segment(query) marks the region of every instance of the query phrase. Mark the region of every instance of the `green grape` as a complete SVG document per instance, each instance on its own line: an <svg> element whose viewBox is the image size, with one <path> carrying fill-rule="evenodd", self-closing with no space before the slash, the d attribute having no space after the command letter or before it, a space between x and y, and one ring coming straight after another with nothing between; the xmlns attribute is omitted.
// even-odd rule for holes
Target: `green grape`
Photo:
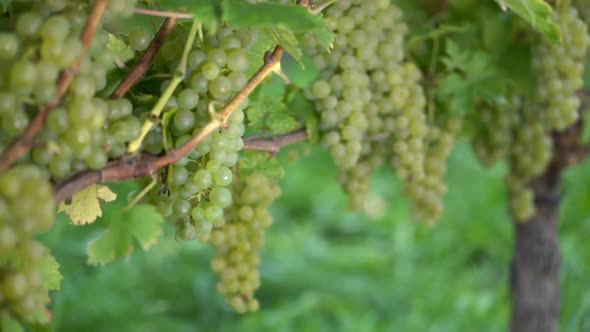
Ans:
<svg viewBox="0 0 590 332"><path fill-rule="evenodd" d="M194 127L195 123L195 117L193 112L186 110L182 110L174 113L173 123L174 129L179 133L185 133L189 131Z"/></svg>
<svg viewBox="0 0 590 332"><path fill-rule="evenodd" d="M209 200L214 204L222 208L225 208L230 206L232 202L232 199L231 192L227 189L223 187L215 187L210 191L209 196Z"/></svg>
<svg viewBox="0 0 590 332"><path fill-rule="evenodd" d="M19 15L17 19L16 24L15 30L18 35L25 38L34 37L37 33L42 23L43 18L40 14L34 11L26 12Z"/></svg>
<svg viewBox="0 0 590 332"><path fill-rule="evenodd" d="M3 32L0 35L0 59L7 60L13 59L17 56L19 49L19 40L15 34Z"/></svg>
<svg viewBox="0 0 590 332"><path fill-rule="evenodd" d="M197 105L199 101L199 95L197 91L190 89L183 89L178 95L178 102L180 107L185 110L190 110L194 109Z"/></svg>
<svg viewBox="0 0 590 332"><path fill-rule="evenodd" d="M218 77L220 73L220 69L218 65L214 63L206 62L201 68L201 72L202 76L208 80L212 80Z"/></svg>
<svg viewBox="0 0 590 332"><path fill-rule="evenodd" d="M191 208L191 204L189 201L180 199L175 201L172 206L172 212L176 217L180 219L188 217L190 214Z"/></svg>
<svg viewBox="0 0 590 332"><path fill-rule="evenodd" d="M206 58L208 62L216 65L219 67L223 67L226 65L227 61L227 57L226 52L220 49L212 49L208 52L207 53Z"/></svg>
<svg viewBox="0 0 590 332"><path fill-rule="evenodd" d="M136 51L143 51L147 49L153 37L153 35L146 30L138 28L136 28L129 33L128 38L129 45Z"/></svg>
<svg viewBox="0 0 590 332"><path fill-rule="evenodd" d="M193 177L193 182L200 190L209 188L213 183L212 173L206 170L201 169L196 172L195 173Z"/></svg>
<svg viewBox="0 0 590 332"><path fill-rule="evenodd" d="M26 60L20 60L15 63L11 66L9 76L11 90L18 93L26 94L30 93L37 77L37 72L36 65L30 61Z"/></svg>
<svg viewBox="0 0 590 332"><path fill-rule="evenodd" d="M231 82L227 77L223 76L218 76L218 77L210 81L209 86L209 92L214 98L222 100L228 98L231 93L232 89L231 88Z"/></svg>
<svg viewBox="0 0 590 332"><path fill-rule="evenodd" d="M50 17L44 22L42 24L39 30L42 39L50 39L56 41L62 41L69 35L70 29L70 24L68 20L64 16L60 15L55 15Z"/></svg>

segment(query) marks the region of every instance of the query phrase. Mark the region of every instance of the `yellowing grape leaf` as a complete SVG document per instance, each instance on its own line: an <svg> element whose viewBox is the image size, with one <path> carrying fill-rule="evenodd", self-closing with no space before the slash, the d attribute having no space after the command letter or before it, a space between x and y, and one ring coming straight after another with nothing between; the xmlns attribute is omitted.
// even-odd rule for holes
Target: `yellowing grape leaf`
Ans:
<svg viewBox="0 0 590 332"><path fill-rule="evenodd" d="M94 265L107 263L124 256L128 256L135 248L138 243L143 250L147 250L156 243L159 238L163 233L162 226L164 219L157 211L155 207L148 205L138 205L128 210L120 210L106 209L104 220L110 223L106 231L96 240L90 243L88 250L88 264Z"/></svg>
<svg viewBox="0 0 590 332"><path fill-rule="evenodd" d="M59 290L61 285L61 281L63 278L59 271L60 265L52 255L48 251L47 253L41 262L39 267L43 277L43 284L44 288L51 290Z"/></svg>
<svg viewBox="0 0 590 332"><path fill-rule="evenodd" d="M101 185L92 185L73 195L69 203L63 202L60 203L58 212L65 212L69 217L72 224L79 225L89 224L95 221L97 217L102 217L102 212L99 199L108 202L115 200L117 195L110 190L107 186Z"/></svg>

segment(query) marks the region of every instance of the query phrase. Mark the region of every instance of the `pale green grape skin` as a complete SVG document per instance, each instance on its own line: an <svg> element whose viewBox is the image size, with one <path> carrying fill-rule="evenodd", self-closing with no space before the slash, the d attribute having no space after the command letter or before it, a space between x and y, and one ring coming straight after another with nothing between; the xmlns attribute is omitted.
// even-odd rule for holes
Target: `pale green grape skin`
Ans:
<svg viewBox="0 0 590 332"><path fill-rule="evenodd" d="M193 183L201 190L209 188L213 183L212 173L206 170L200 169L194 174L193 179Z"/></svg>
<svg viewBox="0 0 590 332"><path fill-rule="evenodd" d="M230 206L232 202L232 198L231 193L227 188L223 187L215 187L210 191L209 196L209 198L212 203L222 208L225 208Z"/></svg>
<svg viewBox="0 0 590 332"><path fill-rule="evenodd" d="M173 124L174 128L176 129L178 133L186 133L190 131L194 127L195 123L195 117L194 113L188 110L182 110L174 113Z"/></svg>
<svg viewBox="0 0 590 332"><path fill-rule="evenodd" d="M0 35L0 59L5 60L9 60L14 58L17 56L19 49L19 45L20 43L18 38L14 34L2 32Z"/></svg>
<svg viewBox="0 0 590 332"><path fill-rule="evenodd" d="M220 76L209 82L209 92L213 97L217 99L222 100L226 99L231 94L232 90L232 86L230 80L224 76Z"/></svg>
<svg viewBox="0 0 590 332"><path fill-rule="evenodd" d="M201 68L201 72L202 76L208 80L212 80L218 77L220 73L220 69L218 65L217 64L208 62L204 64Z"/></svg>
<svg viewBox="0 0 590 332"><path fill-rule="evenodd" d="M153 37L151 33L144 29L136 28L129 33L128 38L129 44L134 50L139 51L143 51L147 49Z"/></svg>

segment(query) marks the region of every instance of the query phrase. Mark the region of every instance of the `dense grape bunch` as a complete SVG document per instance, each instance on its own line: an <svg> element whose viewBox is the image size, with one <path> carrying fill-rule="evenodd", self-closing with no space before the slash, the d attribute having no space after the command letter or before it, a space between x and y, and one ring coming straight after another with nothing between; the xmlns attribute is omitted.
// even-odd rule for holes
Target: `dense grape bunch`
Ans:
<svg viewBox="0 0 590 332"><path fill-rule="evenodd" d="M425 171L426 136L428 131L428 125L425 113L426 99L420 83L422 76L417 66L405 58L404 43L407 27L400 9L386 1L347 1L337 2L326 10L326 16L336 34L334 49L328 54L316 51L313 62L323 71L318 81L314 83L308 91L308 96L315 101L324 133L322 143L330 152L339 169L339 181L349 196L350 207L357 209L362 208L372 170L391 159L391 165L410 193L413 187L426 176Z"/></svg>
<svg viewBox="0 0 590 332"><path fill-rule="evenodd" d="M247 105L246 101L231 116L226 127L210 135L190 153L175 164L168 167L159 185L150 194L152 201L157 205L164 216L168 216L176 225L178 238L190 240L210 232L214 225L221 226L224 222L224 209L232 205L232 194L228 188L234 178L233 169L238 159L238 153L243 147L242 137L245 131L243 110ZM144 147L149 153L158 154L183 144L214 116L215 110L219 108L235 93L243 88L247 81L245 72L248 68L247 50L255 40L257 35L255 30L234 30L225 27L208 37L188 54L188 73L169 101L164 111L169 121L149 133L144 142ZM181 44L173 38L163 49L159 60L161 65L174 68L178 59L170 55L177 53ZM165 80L162 84L162 90L166 89L169 83Z"/></svg>
<svg viewBox="0 0 590 332"><path fill-rule="evenodd" d="M475 154L482 163L487 166L491 166L496 162L504 159L509 156L513 141L513 133L518 125L520 118L520 108L522 106L518 98L510 98L498 97L494 103L483 103L478 107L477 126L477 130L473 139L473 145Z"/></svg>
<svg viewBox="0 0 590 332"><path fill-rule="evenodd" d="M82 56L81 32L86 22L89 6L87 2L70 2L52 1L40 6L35 5L19 6L20 11L14 14L14 31L0 33L4 48L0 50L0 56L9 69L1 73L0 97L3 101L0 107L0 124L4 134L0 139L3 146L21 134L39 108L53 100L56 95L60 73L81 61L79 69L60 104L49 113L39 141L30 154L30 159L37 164L48 169L52 177L57 180L69 175L73 171L86 168L97 169L105 165L109 157L120 157L125 150L124 144L139 134L139 119L132 115L132 104L126 100L105 100L95 95L107 85L107 74L115 68L115 53L107 45L109 35L102 27L98 27L87 54ZM122 1L108 6L104 20L113 20L132 13L135 1Z"/></svg>
<svg viewBox="0 0 590 332"><path fill-rule="evenodd" d="M563 130L577 120L579 116L578 111L580 107L580 102L576 93L583 85L584 64L590 43L590 37L586 23L580 19L578 12L575 7L569 6L555 11L553 19L560 26L562 37L562 43L554 43L544 40L534 50L533 66L535 71L538 83L537 92L537 97L543 116L543 123L546 128L551 129Z"/></svg>
<svg viewBox="0 0 590 332"><path fill-rule="evenodd" d="M508 160L510 171L506 179L509 191L511 211L517 220L525 221L535 214L533 191L527 186L531 180L545 171L552 155L552 141L550 130L563 130L575 122L579 116L580 102L576 94L583 84L582 80L585 59L590 43L587 27L579 17L575 7L566 7L556 10L553 18L560 26L563 39L562 43L554 43L544 40L534 48L532 62L538 85L534 97L534 103L523 103L523 97L515 96L507 98L499 98L495 103L484 106L479 114L478 131L473 142L476 154L483 163L488 165L505 158Z"/></svg>
<svg viewBox="0 0 590 332"><path fill-rule="evenodd" d="M0 263L0 312L5 312L16 318L21 319L29 323L45 323L49 318L45 311L45 307L49 302L48 290L44 287L42 273L40 265L49 253L45 247L34 239L34 234L48 231L53 224L54 208L51 185L46 176L39 168L30 164L22 164L0 175Z"/></svg>
<svg viewBox="0 0 590 332"><path fill-rule="evenodd" d="M215 249L215 255L211 263L213 271L221 278L216 288L224 297L225 301L238 312L257 311L260 306L254 296L254 292L260 285L260 276L258 270L260 259L257 251L264 245L265 228L269 227L272 223L272 217L268 210L273 201L280 195L280 189L272 180L259 173L254 173L237 179L232 186L232 191L234 195L234 204L228 209L225 224L220 226L215 226L211 234L203 239L212 243Z"/></svg>
<svg viewBox="0 0 590 332"><path fill-rule="evenodd" d="M41 1L37 2L22 2L10 12L11 28L0 32L0 152L4 151L8 144L22 133L41 108L55 99L58 93L59 78L62 73L73 68L80 62L79 70L61 101L48 115L44 128L30 153L14 167L0 175L0 306L0 310L19 320L34 324L44 324L50 319L44 307L49 301L48 291L43 285L40 263L49 256L49 251L33 238L36 233L49 231L55 213L51 181L56 181L79 169L103 167L110 156L120 155L124 150L124 143L137 135L134 124L139 128L139 121L130 117L132 106L127 100L107 101L95 95L106 87L108 72L114 68L114 52L107 47L108 33L99 25L87 53L83 56L80 35L85 25L90 7L88 1ZM113 21L132 13L136 1L111 2L105 11L105 20Z"/></svg>
<svg viewBox="0 0 590 332"><path fill-rule="evenodd" d="M423 220L432 225L441 215L444 209L443 196L447 190L443 177L446 173L446 162L451 152L455 138L461 126L461 119L453 117L448 119L442 126L430 125L426 138L425 143L426 154L424 162L424 176L413 181L411 185L406 186L405 191L406 195L410 198L410 206L412 214L416 220Z"/></svg>

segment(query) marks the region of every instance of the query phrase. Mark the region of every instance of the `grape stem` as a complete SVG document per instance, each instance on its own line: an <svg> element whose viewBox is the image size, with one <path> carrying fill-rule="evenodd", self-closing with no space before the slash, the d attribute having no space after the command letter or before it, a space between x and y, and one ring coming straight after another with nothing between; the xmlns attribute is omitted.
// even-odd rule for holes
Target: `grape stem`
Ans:
<svg viewBox="0 0 590 332"><path fill-rule="evenodd" d="M162 24L159 30L152 40L142 56L129 72L123 80L112 93L110 96L111 99L117 99L123 97L138 80L145 74L152 62L156 54L163 44L169 34L174 28L179 20L175 18L167 18Z"/></svg>
<svg viewBox="0 0 590 332"><path fill-rule="evenodd" d="M159 119L161 114L169 100L180 83L182 83L186 73L188 55L191 50L195 40L200 24L197 20L193 20L189 34L185 43L181 59L175 71L172 79L167 87L151 110L150 114L143 124L139 137L129 143L127 151L128 154L133 155L137 153L141 146L145 137L152 130L156 123L153 119Z"/></svg>
<svg viewBox="0 0 590 332"><path fill-rule="evenodd" d="M61 202L75 193L90 185L108 182L120 182L154 174L159 169L167 166L177 161L194 149L197 145L214 132L223 127L231 115L266 77L273 73L277 73L281 71L280 61L284 50L280 46L276 46L274 50L265 54L264 63L250 79L242 90L237 93L203 128L188 141L177 149L171 150L162 156L158 156L145 153L138 156L128 155L110 162L100 170L88 170L82 171L57 184L54 189L54 202Z"/></svg>
<svg viewBox="0 0 590 332"><path fill-rule="evenodd" d="M73 66L62 73L57 82L57 90L54 98L49 102L41 107L38 112L22 135L15 140L11 144L5 151L0 158L0 172L4 171L7 169L32 148L36 137L43 127L48 113L59 104L62 98L71 84L76 73L78 72L81 62L89 47L96 30L107 6L109 0L95 0L90 14L80 37L82 45L82 52L77 62Z"/></svg>
<svg viewBox="0 0 590 332"><path fill-rule="evenodd" d="M152 16L163 17L179 19L193 19L193 15L189 13L177 12L162 11L143 8L136 8L134 11L136 14Z"/></svg>

